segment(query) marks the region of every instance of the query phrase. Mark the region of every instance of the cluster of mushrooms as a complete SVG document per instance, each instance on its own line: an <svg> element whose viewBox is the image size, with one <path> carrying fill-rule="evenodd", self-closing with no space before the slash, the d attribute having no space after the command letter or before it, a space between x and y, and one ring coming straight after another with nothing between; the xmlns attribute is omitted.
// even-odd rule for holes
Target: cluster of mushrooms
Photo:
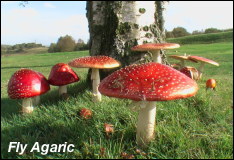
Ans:
<svg viewBox="0 0 234 160"><path fill-rule="evenodd" d="M145 146L154 139L155 122L156 114L156 101L165 101L185 98L193 96L198 92L198 86L195 80L202 75L204 63L208 63L218 65L217 63L198 56L170 56L181 60L181 62L179 70L167 65L161 64L160 50L165 49L172 49L180 47L180 45L173 43L162 43L158 44L148 43L142 45L138 45L131 48L132 51L147 51L151 53L153 58L153 62L142 64L134 64L118 70L114 72L100 81L99 73L99 69L108 69L118 67L121 65L117 60L107 56L88 56L74 59L67 64L63 63L58 63L52 67L48 80L39 72L24 68L17 71L13 74L8 84L8 94L10 98L17 99L23 99L22 106L22 112L27 113L31 113L33 110L33 106L38 104L40 95L45 93L50 90L50 85L59 86L59 95L67 94L67 85L79 81L79 77L70 67L85 68L91 68L92 72L91 76L93 91L93 101L97 102L101 101L101 95L118 98L128 99L132 100L132 105L134 105L134 109L139 111L136 135L137 144L140 146ZM184 60L189 60L195 62L201 61L201 65L195 78L188 75L189 68L185 69Z"/></svg>

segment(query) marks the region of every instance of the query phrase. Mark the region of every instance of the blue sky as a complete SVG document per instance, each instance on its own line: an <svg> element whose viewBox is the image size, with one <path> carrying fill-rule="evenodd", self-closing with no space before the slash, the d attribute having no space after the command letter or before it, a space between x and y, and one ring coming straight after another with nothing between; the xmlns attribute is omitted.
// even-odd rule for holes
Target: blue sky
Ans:
<svg viewBox="0 0 234 160"><path fill-rule="evenodd" d="M19 6L19 1L1 1L1 44L8 44L27 43L34 42L49 46L51 42L55 44L60 36L71 35L76 41L80 38L86 42L89 39L88 24L86 17L86 1L29 1L29 4L24 7ZM207 28L213 27L221 29L233 28L233 1L171 1L166 5L165 18L165 28L170 31L174 28L180 26L186 28L190 32L197 30L204 30Z"/></svg>

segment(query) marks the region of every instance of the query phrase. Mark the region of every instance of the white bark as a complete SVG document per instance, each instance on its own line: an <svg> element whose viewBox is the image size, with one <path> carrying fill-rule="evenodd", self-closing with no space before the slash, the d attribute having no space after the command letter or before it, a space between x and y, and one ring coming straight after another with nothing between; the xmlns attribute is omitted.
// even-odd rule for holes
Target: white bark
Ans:
<svg viewBox="0 0 234 160"><path fill-rule="evenodd" d="M145 147L148 143L154 139L155 132L154 134L155 127L156 109L156 102L152 101L153 102L145 102L147 103L145 108L141 109L139 112L137 126L137 133L136 137L137 143L139 146Z"/></svg>
<svg viewBox="0 0 234 160"><path fill-rule="evenodd" d="M150 37L150 38L145 36L146 33L152 33L149 28L149 31L144 31L142 28L145 26L149 26L155 23L154 14L156 11L155 5L155 1L136 1L132 2L124 1L122 3L123 6L121 12L118 14L119 18L119 22L125 23L126 22L132 24L138 24L139 28L140 29L134 29L130 32L127 33L123 35L120 35L121 39L125 39L125 41L130 41L128 40L136 39L138 44L143 44L144 41L154 43L156 39L154 36ZM145 13L141 13L138 11L142 8L146 9L145 10Z"/></svg>
<svg viewBox="0 0 234 160"><path fill-rule="evenodd" d="M93 89L93 101L96 102L100 102L101 100L101 95L98 89L98 87L100 83L99 69L93 68L92 71L91 76L91 80L93 80L93 87L92 85Z"/></svg>
<svg viewBox="0 0 234 160"><path fill-rule="evenodd" d="M34 110L33 105L33 98L26 98L22 100L22 113L29 113L33 112L33 108Z"/></svg>

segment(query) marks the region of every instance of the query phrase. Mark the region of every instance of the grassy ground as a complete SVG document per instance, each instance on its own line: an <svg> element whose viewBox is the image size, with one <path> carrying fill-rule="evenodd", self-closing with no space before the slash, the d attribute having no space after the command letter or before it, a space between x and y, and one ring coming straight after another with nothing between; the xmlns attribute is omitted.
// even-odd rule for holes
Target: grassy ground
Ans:
<svg viewBox="0 0 234 160"><path fill-rule="evenodd" d="M99 103L95 103L91 102L90 85L85 80L87 73L87 69L74 69L81 78L81 81L69 86L68 91L71 95L68 100L63 100L58 97L57 88L53 86L47 94L41 96L41 103L31 115L22 115L18 112L20 108L20 100L12 100L7 97L7 84L10 77L15 71L21 68L30 68L43 73L47 78L52 65L61 62L67 62L76 57L86 56L89 52L52 53L8 56L1 59L1 158L7 158L11 159L16 158L77 158L81 159L90 158L123 158L120 153L125 152L138 158L172 159L187 158L205 158L209 159L224 158L233 158L233 119L232 115L233 111L233 45L231 42L222 43L185 45L175 51L168 52L169 55L174 54L181 55L186 54L202 56L214 60L220 64L219 67L208 65L205 66L203 77L198 83L200 89L195 97L173 101L163 102L157 102L156 133L156 138L145 151L145 155L136 152L137 147L135 141L137 113L132 111L128 107L132 102L128 100L122 100L103 96L103 101ZM30 149L35 142L42 144L62 144L66 142L75 145L75 152L67 153L50 153L43 155L37 152L30 152ZM25 153L20 155L14 151L9 153L7 151L10 142L19 142L29 145ZM205 81L210 78L215 78L218 84L215 92L211 91L205 92ZM88 108L93 111L93 118L88 120L82 119L79 115L79 110L84 107ZM109 137L106 136L104 130L104 123L109 123L114 125L115 132ZM187 65L198 67L198 65L188 62ZM168 58L171 63L177 62Z"/></svg>
<svg viewBox="0 0 234 160"><path fill-rule="evenodd" d="M175 38L171 38L167 39L167 43L168 42L183 44L199 44L206 43L204 44L211 43L228 42L226 41L231 42L233 41L233 31L229 31L227 32L212 33L208 34L192 35L183 37Z"/></svg>

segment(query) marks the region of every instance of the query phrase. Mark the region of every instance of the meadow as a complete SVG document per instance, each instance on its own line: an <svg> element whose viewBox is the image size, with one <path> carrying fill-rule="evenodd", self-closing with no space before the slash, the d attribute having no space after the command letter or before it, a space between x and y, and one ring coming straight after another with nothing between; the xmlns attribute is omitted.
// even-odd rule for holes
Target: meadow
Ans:
<svg viewBox="0 0 234 160"><path fill-rule="evenodd" d="M144 158L161 159L233 159L233 47L233 43L229 41L224 42L201 44L188 44L182 45L179 49L168 51L166 55L185 55L183 54L202 56L218 62L220 66L205 65L202 79L197 82L199 86L199 90L196 96L185 99L171 101L157 102L156 133L155 140L151 142L148 148L139 152L136 142L136 125L138 113L133 111L129 108L131 101L103 96L102 102L96 103L92 102L91 89L91 85L86 79L88 69L74 68L81 80L68 86L69 99L66 100L59 97L57 87L51 85L51 90L45 94L41 96L41 104L37 106L32 114L22 115L19 111L21 106L21 100L13 100L8 98L7 91L7 87L8 81L13 73L21 68L29 68L41 72L48 78L52 66L57 63L62 62L66 63L74 58L89 55L88 51L76 52L46 53L8 56L2 56L1 61L1 158L6 159L29 159L45 158L49 159L60 158L68 159L111 158L109 159L124 158L122 154L126 153L129 157L133 156L138 159ZM50 153L43 155L38 152L30 152L30 148L34 145L35 141L41 144L74 144L75 148L74 152L58 153ZM20 155L14 151L7 152L10 142L20 142L28 145L26 152ZM206 91L205 84L206 80L211 78L217 79L217 84L216 91L210 90ZM84 107L92 110L93 114L92 119L84 119L79 116L79 111ZM107 137L104 131L104 123L114 124L114 133ZM199 64L186 61L186 65L193 66L198 68ZM169 63L177 63L178 61L168 58Z"/></svg>

